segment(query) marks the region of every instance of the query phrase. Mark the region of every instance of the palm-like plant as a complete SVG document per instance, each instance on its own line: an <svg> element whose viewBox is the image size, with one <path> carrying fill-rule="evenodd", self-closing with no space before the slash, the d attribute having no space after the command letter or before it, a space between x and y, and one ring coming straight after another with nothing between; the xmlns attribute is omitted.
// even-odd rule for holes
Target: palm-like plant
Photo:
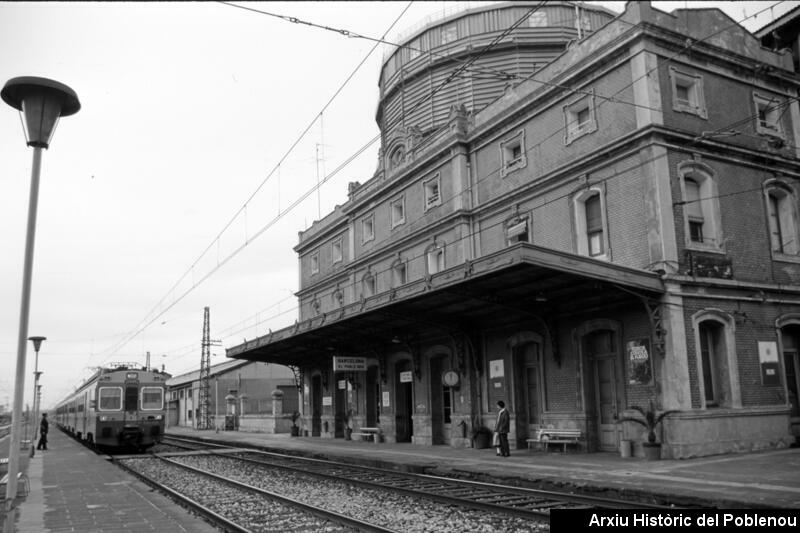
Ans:
<svg viewBox="0 0 800 533"><path fill-rule="evenodd" d="M678 412L677 410L670 410L659 412L656 411L653 401L650 400L648 410L637 406L632 406L629 408L639 412L642 417L624 417L619 419L620 422L630 421L642 425L647 429L648 433L647 439L649 443L656 443L656 435L655 430L665 417L670 414Z"/></svg>

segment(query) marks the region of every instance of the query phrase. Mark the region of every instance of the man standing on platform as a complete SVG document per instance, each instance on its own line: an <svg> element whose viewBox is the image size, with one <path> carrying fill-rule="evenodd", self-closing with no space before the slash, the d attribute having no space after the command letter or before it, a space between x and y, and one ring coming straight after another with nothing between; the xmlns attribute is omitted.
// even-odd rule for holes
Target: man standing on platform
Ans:
<svg viewBox="0 0 800 533"><path fill-rule="evenodd" d="M43 413L42 418L40 424L40 437L37 446L37 450L47 450L47 436L49 428L49 424L47 418L47 413Z"/></svg>
<svg viewBox="0 0 800 533"><path fill-rule="evenodd" d="M499 439L497 451L497 455L501 455L504 457L510 456L510 451L508 441L508 435L510 428L510 416L508 411L506 410L504 401L499 400L496 405L500 408L497 419L495 429Z"/></svg>

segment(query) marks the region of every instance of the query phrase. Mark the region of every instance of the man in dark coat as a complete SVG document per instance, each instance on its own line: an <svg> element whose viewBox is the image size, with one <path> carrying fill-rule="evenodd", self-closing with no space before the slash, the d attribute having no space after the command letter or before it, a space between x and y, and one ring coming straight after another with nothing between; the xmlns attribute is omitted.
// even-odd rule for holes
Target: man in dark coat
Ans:
<svg viewBox="0 0 800 533"><path fill-rule="evenodd" d="M510 430L510 416L508 411L505 407L504 401L500 400L496 403L500 410L499 410L495 428L495 431L498 435L499 440L497 450L497 455L507 457L510 455L510 451L508 441L508 434Z"/></svg>
<svg viewBox="0 0 800 533"><path fill-rule="evenodd" d="M43 413L42 418L40 424L40 437L37 446L37 450L47 450L47 436L49 428L49 425L47 417L47 413Z"/></svg>

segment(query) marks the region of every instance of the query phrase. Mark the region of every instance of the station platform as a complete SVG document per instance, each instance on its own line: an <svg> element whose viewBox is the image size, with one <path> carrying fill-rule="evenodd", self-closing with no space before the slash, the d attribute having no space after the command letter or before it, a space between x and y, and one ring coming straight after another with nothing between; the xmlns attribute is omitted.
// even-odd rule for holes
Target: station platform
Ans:
<svg viewBox="0 0 800 533"><path fill-rule="evenodd" d="M19 499L15 517L16 531L20 533L81 532L177 532L210 533L218 530L164 496L155 492L147 485L107 462L104 455L97 455L56 428L49 431L48 451L36 451L34 457L29 458L27 452L22 452L21 471L27 474L30 487L29 495ZM5 519L0 508L0 520ZM4 488L0 497L5 497Z"/></svg>
<svg viewBox="0 0 800 533"><path fill-rule="evenodd" d="M199 437L211 441L322 458L333 458L370 466L401 467L411 471L435 474L449 473L468 478L553 487L565 490L578 489L601 496L625 495L657 501L667 499L679 506L756 509L761 508L800 509L800 448L682 460L647 461L636 458L623 458L615 454L514 450L509 458L497 457L493 449L456 449L445 446L422 446L411 444L379 443L232 431L201 431L173 426L167 430L167 435ZM79 532L182 532L205 533L216 529L121 470L108 465L104 456L93 453L59 430L50 431L49 449L22 461L22 470L29 477L30 493L20 501L16 510L16 530L21 533Z"/></svg>
<svg viewBox="0 0 800 533"><path fill-rule="evenodd" d="M292 453L319 458L334 458L365 465L382 467L402 465L412 471L434 474L454 474L469 478L501 482L520 483L564 490L577 489L600 496L624 495L656 502L667 500L678 506L691 506L748 509L755 508L800 509L800 448L715 456L694 459L649 461L638 458L623 458L613 453L580 453L576 452L512 450L510 458L497 457L494 449L458 449L447 446L425 446L402 443L380 443L311 437L291 437L286 434L251 433L236 431L203 431L180 427L169 427L166 435L197 437L237 445L255 446L267 450L287 450Z"/></svg>

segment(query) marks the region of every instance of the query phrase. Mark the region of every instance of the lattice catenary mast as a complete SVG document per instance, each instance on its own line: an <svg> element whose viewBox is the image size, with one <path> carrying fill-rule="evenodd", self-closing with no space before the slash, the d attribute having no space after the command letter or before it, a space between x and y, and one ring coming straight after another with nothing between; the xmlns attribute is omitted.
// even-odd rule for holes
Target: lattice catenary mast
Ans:
<svg viewBox="0 0 800 533"><path fill-rule="evenodd" d="M205 307L204 312L203 335L201 343L200 388L199 386L200 406L200 412L197 421L197 429L212 429L213 425L211 420L210 405L210 348L212 344L210 337L210 311L209 307Z"/></svg>

